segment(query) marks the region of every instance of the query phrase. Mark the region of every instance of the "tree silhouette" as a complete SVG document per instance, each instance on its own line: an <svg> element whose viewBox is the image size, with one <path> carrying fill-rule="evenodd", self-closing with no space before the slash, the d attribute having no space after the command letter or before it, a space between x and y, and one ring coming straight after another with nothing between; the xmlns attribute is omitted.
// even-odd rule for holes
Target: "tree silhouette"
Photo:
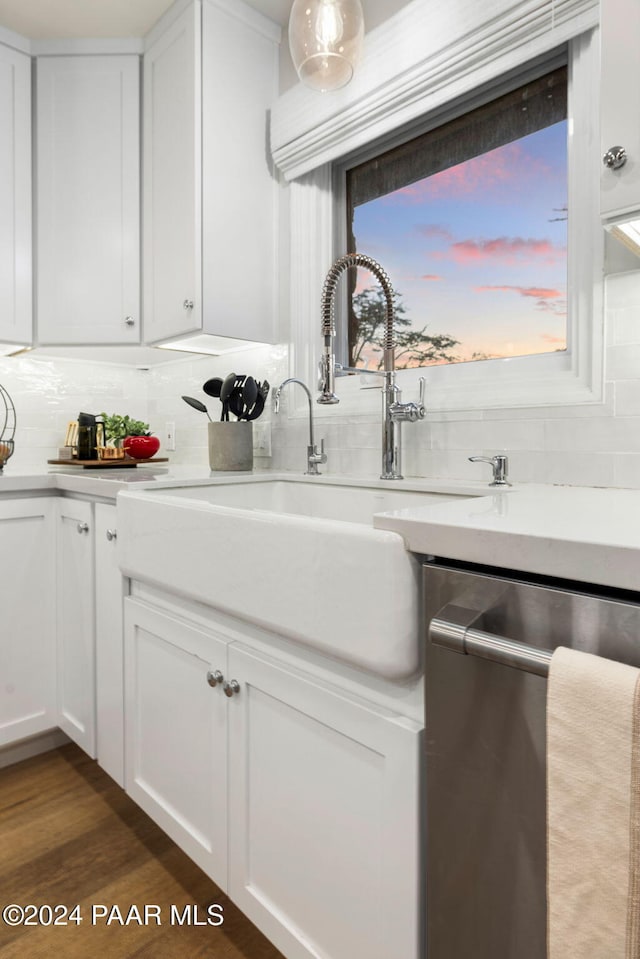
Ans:
<svg viewBox="0 0 640 959"><path fill-rule="evenodd" d="M428 365L437 361L456 362L459 358L450 352L460 342L447 334L427 334L427 324L420 330L410 330L411 320L405 316L406 310L401 301L401 294L394 290L393 299L395 318L396 345L395 356L397 369ZM366 350L377 358L377 368L382 369L383 359L386 302L382 289L371 287L353 296L352 303L353 307L349 325L350 332L349 341L349 365L356 368Z"/></svg>

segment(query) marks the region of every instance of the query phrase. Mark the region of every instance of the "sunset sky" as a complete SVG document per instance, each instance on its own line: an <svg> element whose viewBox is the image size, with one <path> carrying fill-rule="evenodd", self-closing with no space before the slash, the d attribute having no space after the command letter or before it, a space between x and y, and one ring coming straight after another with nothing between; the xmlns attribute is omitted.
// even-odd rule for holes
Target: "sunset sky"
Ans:
<svg viewBox="0 0 640 959"><path fill-rule="evenodd" d="M475 351L500 356L547 352L566 347L566 245L567 241L566 120L552 126L356 208L353 226L358 250L377 259L385 269L416 329L428 324L428 333L449 333L461 342L454 350L464 360ZM375 286L375 279L365 271L359 271L358 289Z"/></svg>

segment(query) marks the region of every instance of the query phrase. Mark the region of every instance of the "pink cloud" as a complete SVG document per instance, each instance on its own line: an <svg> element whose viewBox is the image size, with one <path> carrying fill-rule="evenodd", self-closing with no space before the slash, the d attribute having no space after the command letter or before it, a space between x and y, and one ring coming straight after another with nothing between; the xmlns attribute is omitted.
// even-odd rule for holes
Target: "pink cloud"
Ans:
<svg viewBox="0 0 640 959"><path fill-rule="evenodd" d="M536 308L548 312L558 315L566 315L566 295L564 291L550 288L534 287L525 287L513 285L486 285L475 287L476 292L494 291L503 292L515 292L524 297L536 299Z"/></svg>
<svg viewBox="0 0 640 959"><path fill-rule="evenodd" d="M420 277L420 279L430 281L439 281L443 279L442 275L430 274L425 274Z"/></svg>
<svg viewBox="0 0 640 959"><path fill-rule="evenodd" d="M493 188L500 188L511 182L517 182L520 188L530 178L538 179L542 176L550 177L553 173L546 161L541 157L534 157L524 151L521 143L513 142L475 157L411 184L389 195L386 200L391 203L416 204L428 199L455 194L459 196L473 193L480 189L484 193Z"/></svg>
<svg viewBox="0 0 640 959"><path fill-rule="evenodd" d="M515 291L526 297L532 297L538 299L556 299L565 295L562 291L547 288L529 287L510 285L488 286L480 286L475 288L477 292L488 291Z"/></svg>
<svg viewBox="0 0 640 959"><path fill-rule="evenodd" d="M472 263L490 259L508 263L523 259L543 259L550 263L555 261L565 253L561 248L554 246L548 239L541 239L514 237L500 237L490 240L476 240L468 239L451 244L448 252L432 254L441 258L450 258L459 263Z"/></svg>
<svg viewBox="0 0 640 959"><path fill-rule="evenodd" d="M555 336L551 334L541 334L541 339L542 339L552 344L556 344L564 348L566 345L566 337L561 337Z"/></svg>

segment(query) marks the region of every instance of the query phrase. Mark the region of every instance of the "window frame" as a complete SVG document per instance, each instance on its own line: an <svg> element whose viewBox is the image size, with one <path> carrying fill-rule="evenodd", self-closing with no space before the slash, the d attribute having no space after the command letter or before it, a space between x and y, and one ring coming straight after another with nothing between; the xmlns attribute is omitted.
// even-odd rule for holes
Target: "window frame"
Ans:
<svg viewBox="0 0 640 959"><path fill-rule="evenodd" d="M599 214L599 32L596 26L567 41L560 51L556 48L486 84L481 89L433 111L419 126L436 125L511 87L564 61L568 67L568 111L569 219L567 352L398 371L398 384L408 398L417 393L419 376L427 377L427 409L432 413L452 411L528 407L569 406L604 403L604 337L603 290L604 237ZM325 273L335 258L345 252L346 234L344 168L409 136L407 124L378 139L375 150L369 145L293 179L289 185L291 220L291 372L315 386L317 365L321 350L319 300ZM336 391L342 403L337 407L317 407L317 416L379 412L379 377L360 375L339 378ZM346 282L339 281L337 308L346 311Z"/></svg>
<svg viewBox="0 0 640 959"><path fill-rule="evenodd" d="M570 40L564 48L510 73L470 97L465 97L424 119L334 163L332 172L335 203L335 256L346 250L346 173L347 169L463 114L565 63L568 68L568 166L567 347L566 351L433 366L397 371L397 382L402 390L417 391L419 377L426 377L428 409L448 410L599 403L603 400L603 309L602 282L605 241L599 214L599 165L586 162L597 140L598 118L597 104L598 51L597 30ZM338 362L346 363L348 353L346 328L347 296L346 283L339 293L336 313L338 333L336 351ZM348 378L363 381L345 386L347 393L380 385L376 378L363 375ZM336 391L340 397L344 380L340 379Z"/></svg>

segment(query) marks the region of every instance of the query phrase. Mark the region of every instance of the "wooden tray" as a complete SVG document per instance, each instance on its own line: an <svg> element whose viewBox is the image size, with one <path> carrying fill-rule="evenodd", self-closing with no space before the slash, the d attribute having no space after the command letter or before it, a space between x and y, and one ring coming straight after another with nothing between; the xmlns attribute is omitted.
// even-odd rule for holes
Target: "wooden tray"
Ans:
<svg viewBox="0 0 640 959"><path fill-rule="evenodd" d="M136 467L140 464L168 462L168 458L158 457L153 457L146 459L137 459L130 457L126 457L118 459L108 459L104 460L100 459L82 460L76 458L72 459L50 459L46 462L51 465L72 466L81 467L86 469L107 468L127 468Z"/></svg>

